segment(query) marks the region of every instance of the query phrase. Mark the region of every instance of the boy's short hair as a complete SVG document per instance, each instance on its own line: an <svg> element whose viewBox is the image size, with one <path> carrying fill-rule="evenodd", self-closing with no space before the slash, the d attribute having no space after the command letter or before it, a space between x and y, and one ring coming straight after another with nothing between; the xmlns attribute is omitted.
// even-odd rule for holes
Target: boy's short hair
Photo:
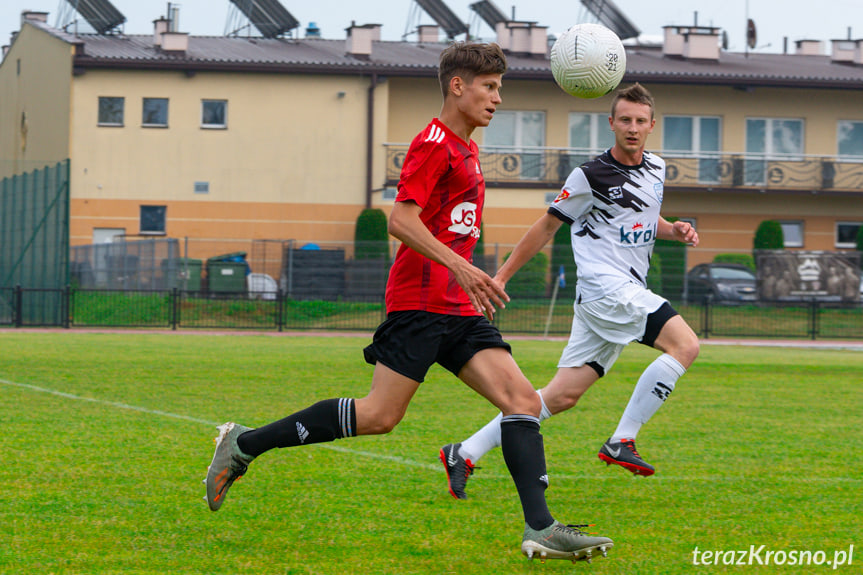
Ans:
<svg viewBox="0 0 863 575"><path fill-rule="evenodd" d="M617 91L612 101L611 110L611 117L615 118L616 106L620 100L625 100L634 103L646 105L650 107L650 113L651 119L653 119L655 110L654 98L649 91L638 83L636 83L627 88L621 89Z"/></svg>
<svg viewBox="0 0 863 575"><path fill-rule="evenodd" d="M438 75L443 96L447 97L450 82L452 78L457 76L470 83L476 76L490 74L504 74L507 68L506 57L497 43L481 43L465 41L452 43L440 54Z"/></svg>

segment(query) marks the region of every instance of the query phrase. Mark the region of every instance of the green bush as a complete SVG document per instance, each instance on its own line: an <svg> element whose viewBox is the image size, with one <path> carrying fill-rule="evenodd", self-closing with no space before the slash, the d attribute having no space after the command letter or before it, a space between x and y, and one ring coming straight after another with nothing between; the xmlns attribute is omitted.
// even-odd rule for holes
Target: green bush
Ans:
<svg viewBox="0 0 863 575"><path fill-rule="evenodd" d="M508 282L506 288L507 293L513 297L520 297L541 298L546 297L547 279L549 264L549 258L545 253L539 252L519 269L513 277ZM504 262L508 259L511 254L511 252L504 256Z"/></svg>
<svg viewBox="0 0 863 575"><path fill-rule="evenodd" d="M656 239L647 281L649 289L672 301L679 301L682 297L684 284L683 280L686 272L686 245L676 240ZM666 220L672 223L680 218L670 217Z"/></svg>
<svg viewBox="0 0 863 575"><path fill-rule="evenodd" d="M647 280L647 288L657 294L661 294L666 298L670 299L663 290L664 285L663 266L661 254L654 252L651 258L650 263Z"/></svg>
<svg viewBox="0 0 863 575"><path fill-rule="evenodd" d="M573 288L576 282L577 272L577 268L574 261L571 244L571 226L566 224L562 224L555 234L553 240L551 261L552 279L553 283L559 280L559 271L562 265L564 270L566 285L567 289Z"/></svg>
<svg viewBox="0 0 863 575"><path fill-rule="evenodd" d="M856 248L858 252L863 252L863 224L858 229L856 237ZM863 269L863 259L861 259L860 264Z"/></svg>
<svg viewBox="0 0 863 575"><path fill-rule="evenodd" d="M780 222L772 220L765 220L760 223L755 233L753 244L754 250L779 250L784 249L784 237Z"/></svg>
<svg viewBox="0 0 863 575"><path fill-rule="evenodd" d="M755 262L752 254L744 253L727 253L723 254L717 254L712 261L715 263L725 263L745 265L746 266L753 271L755 271Z"/></svg>
<svg viewBox="0 0 863 575"><path fill-rule="evenodd" d="M358 217L355 229L355 259L359 260L366 259L387 259L389 255L389 239L386 215L381 209L368 208L363 210Z"/></svg>

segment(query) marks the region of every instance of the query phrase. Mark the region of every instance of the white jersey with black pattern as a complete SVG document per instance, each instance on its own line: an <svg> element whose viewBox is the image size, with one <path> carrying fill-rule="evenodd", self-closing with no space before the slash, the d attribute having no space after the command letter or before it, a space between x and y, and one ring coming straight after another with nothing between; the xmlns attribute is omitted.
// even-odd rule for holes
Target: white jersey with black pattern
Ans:
<svg viewBox="0 0 863 575"><path fill-rule="evenodd" d="M658 156L645 151L640 165L628 166L615 161L608 150L598 157L583 164L569 175L560 193L549 208L549 212L571 226L572 247L577 270L576 301L580 303L598 299L628 283L636 283L645 287L651 257L655 241L662 200L665 175L665 162Z"/></svg>

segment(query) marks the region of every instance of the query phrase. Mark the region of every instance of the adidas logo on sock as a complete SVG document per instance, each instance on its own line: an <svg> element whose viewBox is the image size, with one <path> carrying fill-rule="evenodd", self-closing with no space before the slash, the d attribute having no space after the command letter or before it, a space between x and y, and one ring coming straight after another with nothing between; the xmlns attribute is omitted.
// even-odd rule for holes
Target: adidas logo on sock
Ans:
<svg viewBox="0 0 863 575"><path fill-rule="evenodd" d="M297 430L301 445L303 444L308 437L309 433L305 427L299 422L297 422L296 425Z"/></svg>
<svg viewBox="0 0 863 575"><path fill-rule="evenodd" d="M543 474L545 475L540 476L539 480L547 487L549 486L549 478L547 474Z"/></svg>

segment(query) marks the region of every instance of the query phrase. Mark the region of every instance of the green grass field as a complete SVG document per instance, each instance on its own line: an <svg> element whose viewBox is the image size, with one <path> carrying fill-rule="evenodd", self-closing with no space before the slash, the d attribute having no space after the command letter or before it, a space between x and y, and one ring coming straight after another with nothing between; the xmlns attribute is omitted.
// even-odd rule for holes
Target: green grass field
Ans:
<svg viewBox="0 0 863 575"><path fill-rule="evenodd" d="M552 513L567 523L596 523L595 530L616 540L608 558L574 565L565 561L529 562L518 552L523 522L515 491L498 450L486 457L468 485L469 501L451 500L436 453L442 444L462 439L495 414L493 409L444 370L435 367L400 425L392 434L267 453L254 463L218 513L208 511L201 482L212 454L215 425L228 419L259 426L324 398L365 395L372 375L360 352L369 338L79 332L0 332L0 376L3 467L0 473L0 574L212 574L603 573L626 574L705 573L800 573L832 571L834 558L846 557L836 572L859 573L863 560L863 354L853 351L706 346L667 404L639 435L640 452L659 471L651 478L636 478L619 468L608 468L596 458L597 449L613 430L640 371L657 353L637 345L629 346L615 367L574 409L543 424L551 487L547 493ZM537 387L552 377L562 341L513 341L514 356ZM758 565L768 551L821 560L822 565ZM751 566L724 565L730 553L764 545ZM723 551L719 565L693 565L695 549Z"/></svg>

